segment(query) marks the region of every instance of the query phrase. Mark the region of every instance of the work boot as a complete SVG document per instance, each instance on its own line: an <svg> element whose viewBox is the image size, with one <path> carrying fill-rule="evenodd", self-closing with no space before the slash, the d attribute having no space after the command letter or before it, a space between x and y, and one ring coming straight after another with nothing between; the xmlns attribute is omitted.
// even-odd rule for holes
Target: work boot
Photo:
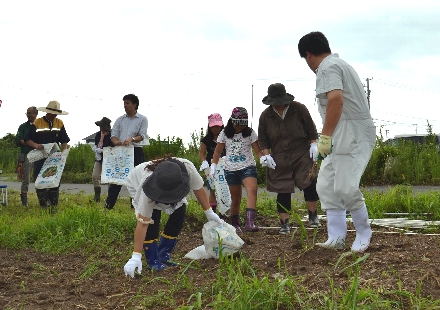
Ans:
<svg viewBox="0 0 440 310"><path fill-rule="evenodd" d="M162 233L158 247L158 251L159 261L163 264L167 265L168 266L175 266L178 264L173 263L170 256L171 252L172 252L176 245L178 240L177 237L167 236Z"/></svg>
<svg viewBox="0 0 440 310"><path fill-rule="evenodd" d="M259 229L259 227L255 225L254 221L255 221L256 214L256 210L254 209L247 208L246 210L245 225L245 231L252 232L257 232Z"/></svg>
<svg viewBox="0 0 440 310"><path fill-rule="evenodd" d="M280 219L281 227L279 233L282 234L289 234L290 232L290 225L288 217L285 221L284 221Z"/></svg>
<svg viewBox="0 0 440 310"><path fill-rule="evenodd" d="M316 245L326 248L335 249L341 249L345 247L345 240L347 232L346 215L346 210L327 210L326 213L327 217L327 221L328 239L325 243L317 243Z"/></svg>
<svg viewBox="0 0 440 310"><path fill-rule="evenodd" d="M369 221L368 212L365 205L357 210L351 212L352 220L356 230L356 236L351 248L352 252L363 252L368 248L372 234L372 232Z"/></svg>
<svg viewBox="0 0 440 310"><path fill-rule="evenodd" d="M308 210L309 222L310 226L314 228L319 228L321 225L318 218L317 211L316 209L315 212Z"/></svg>
<svg viewBox="0 0 440 310"><path fill-rule="evenodd" d="M36 191L40 206L44 209L46 209L48 201L48 194L46 190L38 190Z"/></svg>
<svg viewBox="0 0 440 310"><path fill-rule="evenodd" d="M21 193L20 196L22 204L22 206L26 206L27 208L28 204L28 198L27 193Z"/></svg>
<svg viewBox="0 0 440 310"><path fill-rule="evenodd" d="M158 246L157 239L153 239L155 240L145 240L143 245L144 251L148 267L148 269L152 270L156 270L159 271L167 268L169 267L163 264L159 261L158 252Z"/></svg>
<svg viewBox="0 0 440 310"><path fill-rule="evenodd" d="M57 189L55 190L49 190L48 194L50 205L53 207L57 207L59 198L59 190Z"/></svg>
<svg viewBox="0 0 440 310"><path fill-rule="evenodd" d="M232 215L231 218L231 225L235 227L237 233L242 233L242 231L240 227L240 220L239 215Z"/></svg>
<svg viewBox="0 0 440 310"><path fill-rule="evenodd" d="M95 192L94 201L96 202L100 202L101 188L102 187L94 187L94 194Z"/></svg>

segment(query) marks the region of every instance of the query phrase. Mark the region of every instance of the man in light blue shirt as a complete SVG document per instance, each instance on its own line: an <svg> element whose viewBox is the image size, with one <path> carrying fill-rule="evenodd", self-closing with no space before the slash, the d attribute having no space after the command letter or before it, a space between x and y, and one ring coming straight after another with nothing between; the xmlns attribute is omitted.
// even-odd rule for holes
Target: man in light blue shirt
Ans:
<svg viewBox="0 0 440 310"><path fill-rule="evenodd" d="M139 101L138 97L133 94L128 94L123 97L124 107L126 113L118 118L117 119L112 129L111 137L112 143L116 146L134 146L134 166L144 162L143 146L148 144L148 134L147 136L148 121L146 117L138 113ZM112 209L115 205L122 186L115 184L109 184L108 191L108 195L105 206L108 209Z"/></svg>

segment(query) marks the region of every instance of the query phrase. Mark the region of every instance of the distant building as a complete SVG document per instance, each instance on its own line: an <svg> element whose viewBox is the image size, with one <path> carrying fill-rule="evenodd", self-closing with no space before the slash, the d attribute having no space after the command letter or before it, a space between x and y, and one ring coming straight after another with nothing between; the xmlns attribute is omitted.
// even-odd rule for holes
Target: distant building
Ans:
<svg viewBox="0 0 440 310"><path fill-rule="evenodd" d="M94 145L95 141L96 132L92 134L93 135L87 136L88 137L82 139L83 141L85 140L87 144L89 144Z"/></svg>

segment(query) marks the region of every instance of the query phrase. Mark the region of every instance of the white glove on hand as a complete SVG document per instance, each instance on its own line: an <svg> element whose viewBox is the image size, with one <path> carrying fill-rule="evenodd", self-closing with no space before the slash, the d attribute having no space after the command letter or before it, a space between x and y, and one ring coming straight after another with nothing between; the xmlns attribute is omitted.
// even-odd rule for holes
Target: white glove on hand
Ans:
<svg viewBox="0 0 440 310"><path fill-rule="evenodd" d="M138 273L140 274L142 270L142 260L141 262L142 255L141 253L133 252L132 256L125 265L124 267L124 271L126 276L129 275L133 278L134 278L134 273L136 268L138 268Z"/></svg>
<svg viewBox="0 0 440 310"><path fill-rule="evenodd" d="M265 155L260 158L260 164L264 167L268 167L275 170L276 164L270 154L267 155Z"/></svg>
<svg viewBox="0 0 440 310"><path fill-rule="evenodd" d="M210 176L213 177L215 176L217 164L212 163L210 167Z"/></svg>
<svg viewBox="0 0 440 310"><path fill-rule="evenodd" d="M310 158L315 162L317 161L318 147L316 142L314 142L310 144L310 150L309 148Z"/></svg>
<svg viewBox="0 0 440 310"><path fill-rule="evenodd" d="M209 165L207 161L205 160L204 160L201 165L199 171L203 171L205 169L209 167Z"/></svg>
<svg viewBox="0 0 440 310"><path fill-rule="evenodd" d="M103 153L103 149L101 148L96 148L95 151L97 153L101 153L99 154Z"/></svg>
<svg viewBox="0 0 440 310"><path fill-rule="evenodd" d="M209 222L210 221L214 221L220 224L222 224L222 222L218 215L210 208L210 209L204 211L205 214Z"/></svg>

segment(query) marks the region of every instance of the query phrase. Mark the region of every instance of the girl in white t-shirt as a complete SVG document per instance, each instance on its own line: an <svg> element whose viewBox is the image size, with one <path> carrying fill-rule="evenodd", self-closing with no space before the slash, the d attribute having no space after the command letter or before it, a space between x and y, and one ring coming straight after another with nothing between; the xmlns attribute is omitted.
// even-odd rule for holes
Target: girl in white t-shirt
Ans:
<svg viewBox="0 0 440 310"><path fill-rule="evenodd" d="M217 145L213 156L212 163L210 168L211 174L215 176L217 164L222 152L226 147L225 170L225 175L231 194L231 224L236 228L237 232L241 232L239 216L242 193L241 183L243 184L247 192L246 218L245 225L245 230L253 232L259 230L259 227L255 225L257 192L257 176L256 163L252 152L252 148L260 159L263 154L258 143L258 137L254 130L248 126L248 114L245 108L241 107L237 107L233 109L232 114L225 128L220 133L217 139Z"/></svg>

